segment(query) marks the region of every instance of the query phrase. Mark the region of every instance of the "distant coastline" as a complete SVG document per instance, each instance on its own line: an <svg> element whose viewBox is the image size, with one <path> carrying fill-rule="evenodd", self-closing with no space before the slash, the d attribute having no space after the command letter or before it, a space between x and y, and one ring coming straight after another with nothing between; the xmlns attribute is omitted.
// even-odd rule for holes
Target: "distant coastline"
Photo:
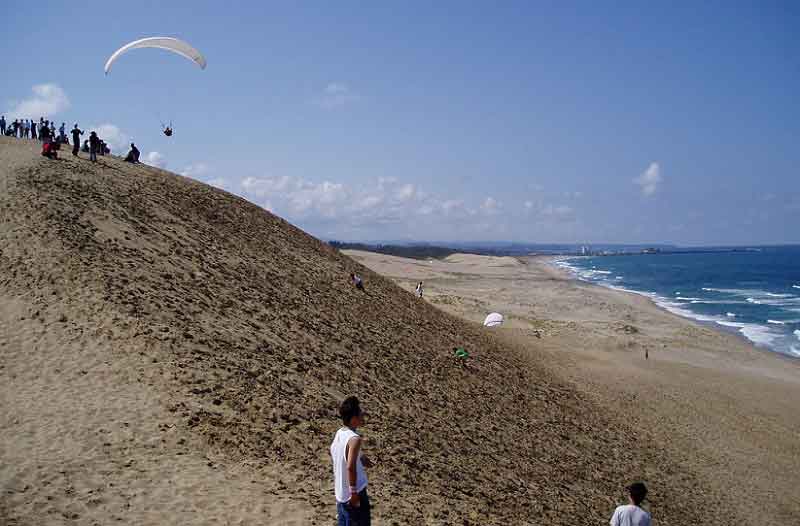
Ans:
<svg viewBox="0 0 800 526"><path fill-rule="evenodd" d="M756 277L764 278L763 267L759 267L758 275L751 278L748 272L757 272L743 264L737 271L737 281L727 280L724 274L715 274L714 283L686 282L687 269L692 265L680 265L679 273L684 274L682 281L676 282L669 272L656 272L651 268L653 260L640 260L642 278L635 274L636 268L627 257L633 254L617 254L618 259L600 260L598 255L584 257L576 256L555 256L548 259L549 264L565 272L572 278L585 283L645 297L662 310L726 334L734 334L754 348L794 360L800 359L800 295L792 291L798 288L791 277L782 283L756 282ZM696 263L703 273L707 272L702 261L692 259L687 263ZM718 259L723 256L718 252L691 252L698 255L711 254ZM675 252L667 255L675 256L688 255L684 252ZM672 258L658 261L674 261L678 259Z"/></svg>

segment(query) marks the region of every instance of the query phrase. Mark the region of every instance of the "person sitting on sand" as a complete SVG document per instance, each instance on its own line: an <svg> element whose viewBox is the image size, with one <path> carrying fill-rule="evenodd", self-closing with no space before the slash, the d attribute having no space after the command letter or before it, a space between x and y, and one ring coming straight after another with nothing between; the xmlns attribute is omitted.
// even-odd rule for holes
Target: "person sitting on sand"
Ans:
<svg viewBox="0 0 800 526"><path fill-rule="evenodd" d="M131 149L128 153L124 160L124 161L129 162L135 164L139 163L140 152L136 147L134 143L130 144Z"/></svg>
<svg viewBox="0 0 800 526"><path fill-rule="evenodd" d="M48 158L53 159L58 159L57 148L57 143L51 142L45 142L42 146L42 150L41 155Z"/></svg>
<svg viewBox="0 0 800 526"><path fill-rule="evenodd" d="M647 489L644 483L640 482L635 482L626 488L628 495L629 504L618 506L615 510L610 522L610 526L651 526L651 516L648 512L641 508L641 504L644 500L647 494Z"/></svg>
<svg viewBox="0 0 800 526"><path fill-rule="evenodd" d="M89 153L90 150L89 145L89 139L85 140L81 149L81 151L85 153Z"/></svg>
<svg viewBox="0 0 800 526"><path fill-rule="evenodd" d="M363 280L362 280L360 276L356 275L355 273L351 273L350 276L351 281L356 288L360 290L364 290Z"/></svg>
<svg viewBox="0 0 800 526"><path fill-rule="evenodd" d="M359 426L364 424L364 414L361 410L359 401L356 397L352 396L344 400L340 407L340 416L344 425L336 433L331 445L330 450L333 466L335 496L337 503L337 514L338 526L370 526L371 520L371 508L367 490L367 479L365 468L369 468L373 465L366 456L361 452L362 438L356 431Z"/></svg>

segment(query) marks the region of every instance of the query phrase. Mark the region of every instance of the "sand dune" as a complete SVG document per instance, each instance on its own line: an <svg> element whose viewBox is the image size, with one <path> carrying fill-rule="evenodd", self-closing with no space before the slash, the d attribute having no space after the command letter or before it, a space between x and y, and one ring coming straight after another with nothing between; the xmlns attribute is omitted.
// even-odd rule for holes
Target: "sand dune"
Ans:
<svg viewBox="0 0 800 526"><path fill-rule="evenodd" d="M521 346L440 310L255 205L211 187L154 168L128 165L108 156L94 166L83 159L45 160L32 145L0 138L0 399L0 522L7 524L331 524L335 513L327 447L338 425L335 408L345 394L358 394L369 413L365 448L377 463L370 473L376 524L596 524L607 520L628 481L644 478L652 487L660 524L735 524L737 514L711 490L698 492L699 476L634 426L610 412L545 366L547 354L533 355ZM356 291L346 279L352 269L366 277L366 292ZM452 356L454 346L465 346L472 355L466 368Z"/></svg>
<svg viewBox="0 0 800 526"><path fill-rule="evenodd" d="M526 347L533 361L540 364L545 356L550 369L602 406L607 413L615 413L647 434L660 450L702 479L701 493L712 492L748 522L795 523L800 515L800 492L786 489L800 487L800 418L796 406L800 396L800 362L754 348L742 339L678 317L659 308L648 298L574 281L549 264L549 258L526 258L523 266L498 269L491 259L474 256L470 268L444 261L420 262L414 266L414 276L408 276L408 260L398 258L389 264L381 254L347 252L365 264L394 279L407 290L413 290L418 279L426 278L426 299L438 307L469 320L480 322L489 310L498 310L506 315L507 324L494 334L513 345Z"/></svg>

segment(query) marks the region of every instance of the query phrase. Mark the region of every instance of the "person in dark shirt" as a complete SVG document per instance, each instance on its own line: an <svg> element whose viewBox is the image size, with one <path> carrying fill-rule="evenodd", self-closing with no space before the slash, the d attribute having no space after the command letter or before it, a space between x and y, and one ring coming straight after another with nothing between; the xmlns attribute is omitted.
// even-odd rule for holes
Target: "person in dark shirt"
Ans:
<svg viewBox="0 0 800 526"><path fill-rule="evenodd" d="M6 128L6 121L4 116L0 116L0 135L5 136Z"/></svg>
<svg viewBox="0 0 800 526"><path fill-rule="evenodd" d="M45 123L40 129L40 138L42 142L50 142L51 137L50 132L50 130L47 121L45 121Z"/></svg>
<svg viewBox="0 0 800 526"><path fill-rule="evenodd" d="M99 149L100 145L100 140L95 131L91 131L89 141L90 153L90 161L97 162L97 153Z"/></svg>
<svg viewBox="0 0 800 526"><path fill-rule="evenodd" d="M131 149L124 160L127 162L134 163L134 164L139 163L140 152L136 147L134 143L130 143Z"/></svg>
<svg viewBox="0 0 800 526"><path fill-rule="evenodd" d="M90 150L89 145L89 141L88 139L84 141L81 151L85 153L89 153Z"/></svg>
<svg viewBox="0 0 800 526"><path fill-rule="evenodd" d="M31 119L31 138L35 140L39 139L38 138L37 131L37 123L33 120L35 119Z"/></svg>
<svg viewBox="0 0 800 526"><path fill-rule="evenodd" d="M77 122L71 132L72 138L72 146L73 144L72 155L77 157L79 152L80 146L80 137L83 133L83 131L79 129L77 124Z"/></svg>

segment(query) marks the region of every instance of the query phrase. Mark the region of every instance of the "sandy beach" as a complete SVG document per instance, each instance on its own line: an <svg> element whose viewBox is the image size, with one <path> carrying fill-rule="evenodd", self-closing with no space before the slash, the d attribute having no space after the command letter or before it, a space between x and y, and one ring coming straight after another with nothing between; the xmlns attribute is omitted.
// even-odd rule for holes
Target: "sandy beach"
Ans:
<svg viewBox="0 0 800 526"><path fill-rule="evenodd" d="M800 515L800 422L800 361L784 358L766 350L757 349L740 338L679 317L660 308L643 296L604 288L574 280L545 257L523 258L453 255L445 259L421 261L353 250L347 254L379 273L394 279L402 287L412 292L419 281L425 282L425 300L448 312L477 323L493 310L505 314L506 324L495 333L503 339L526 347L533 362L543 364L604 407L647 433L675 459L700 473L704 483L729 497L741 517L758 521L796 521Z"/></svg>

